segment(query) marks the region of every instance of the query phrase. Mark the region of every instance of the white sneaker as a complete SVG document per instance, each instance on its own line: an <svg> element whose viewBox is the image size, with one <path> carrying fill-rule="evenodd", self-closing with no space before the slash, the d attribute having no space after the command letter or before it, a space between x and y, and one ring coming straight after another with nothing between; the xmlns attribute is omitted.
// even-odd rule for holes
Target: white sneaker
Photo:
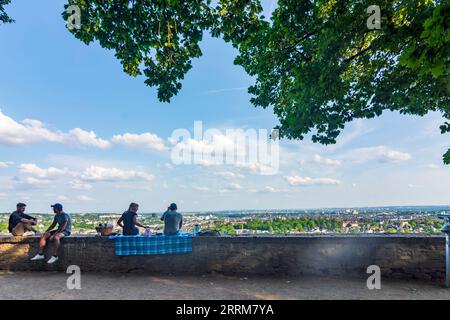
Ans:
<svg viewBox="0 0 450 320"><path fill-rule="evenodd" d="M42 253L42 255L40 254L38 254L34 256L31 260L32 261L44 260L45 258L45 257Z"/></svg>
<svg viewBox="0 0 450 320"><path fill-rule="evenodd" d="M58 261L59 259L58 257L52 256L48 261L47 263L50 264L52 264Z"/></svg>

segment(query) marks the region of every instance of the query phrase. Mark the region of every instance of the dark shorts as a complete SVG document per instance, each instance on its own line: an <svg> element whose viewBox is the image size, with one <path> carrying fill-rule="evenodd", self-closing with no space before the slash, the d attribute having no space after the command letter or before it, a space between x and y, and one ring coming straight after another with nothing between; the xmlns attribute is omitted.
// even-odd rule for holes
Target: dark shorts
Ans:
<svg viewBox="0 0 450 320"><path fill-rule="evenodd" d="M71 233L67 231L63 231L62 233L63 233L65 237L70 236ZM52 234L52 236L55 235L57 232L57 230L54 230L49 232L51 236Z"/></svg>
<svg viewBox="0 0 450 320"><path fill-rule="evenodd" d="M177 233L164 233L164 235L169 236L178 236L180 233L180 231L175 232Z"/></svg>
<svg viewBox="0 0 450 320"><path fill-rule="evenodd" d="M139 229L135 227L131 229L123 229L123 235L133 236L138 235L139 235Z"/></svg>

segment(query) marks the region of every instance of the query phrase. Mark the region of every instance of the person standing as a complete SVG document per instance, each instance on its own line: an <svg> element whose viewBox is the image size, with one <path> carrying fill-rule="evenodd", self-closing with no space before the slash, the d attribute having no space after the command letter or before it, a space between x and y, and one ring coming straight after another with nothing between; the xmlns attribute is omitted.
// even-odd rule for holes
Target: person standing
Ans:
<svg viewBox="0 0 450 320"><path fill-rule="evenodd" d="M181 229L183 223L183 219L181 214L177 212L177 205L173 202L168 208L168 210L162 215L161 220L164 221L164 235L177 235Z"/></svg>
<svg viewBox="0 0 450 320"><path fill-rule="evenodd" d="M63 206L58 203L51 206L55 214L54 218L52 223L43 235L41 236L39 244L39 253L30 260L34 261L41 260L45 259L44 250L48 240L50 240L54 244L52 257L48 260L47 264L53 264L59 260L58 255L60 244L60 240L64 237L70 236L72 228L72 223L71 219L69 215L63 211ZM57 230L52 230L56 227L57 225Z"/></svg>
<svg viewBox="0 0 450 320"><path fill-rule="evenodd" d="M145 226L141 224L137 221L137 212L139 209L139 205L136 203L131 203L128 210L124 212L120 218L119 219L117 223L123 230L123 235L131 236L138 235L139 235L139 229L136 227L146 228L146 229L150 227L146 226Z"/></svg>
<svg viewBox="0 0 450 320"><path fill-rule="evenodd" d="M26 233L30 231L34 232L35 235L39 235L39 232L32 227L37 224L37 219L24 213L26 208L26 204L22 203L18 203L16 207L16 211L13 212L10 216L8 226L8 230L12 235L17 236L22 236Z"/></svg>

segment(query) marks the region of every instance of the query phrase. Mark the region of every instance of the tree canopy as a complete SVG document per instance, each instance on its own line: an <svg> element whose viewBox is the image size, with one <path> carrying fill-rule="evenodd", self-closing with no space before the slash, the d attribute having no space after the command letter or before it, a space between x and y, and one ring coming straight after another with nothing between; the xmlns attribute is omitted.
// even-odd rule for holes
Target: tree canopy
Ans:
<svg viewBox="0 0 450 320"><path fill-rule="evenodd" d="M4 7L5 6L11 2L11 0L0 0L0 24L5 23L12 23L14 20L7 15L5 10Z"/></svg>
<svg viewBox="0 0 450 320"><path fill-rule="evenodd" d="M192 59L200 57L202 53L199 44L203 37L204 31L209 30L216 36L223 34L230 34L226 38L236 40L251 31L251 21L258 21L257 13L262 10L258 1L235 0L220 0L216 6L211 6L211 0L70 0L68 5L77 5L81 11L81 28L71 30L75 37L88 44L96 39L102 47L114 50L116 56L123 66L123 70L131 76L146 75L145 84L158 87L158 97L160 101L169 102L172 97L178 93L182 86L181 81L192 66ZM70 14L63 12L63 16L66 20Z"/></svg>
<svg viewBox="0 0 450 320"><path fill-rule="evenodd" d="M445 119L450 119L449 81L450 31L448 27L450 5L448 1L435 1L425 0L407 1L389 0L377 1L381 10L381 29L369 29L366 24L369 16L365 11L374 1L356 0L339 1L329 0L306 1L288 0L279 0L270 23L261 23L258 32L242 43L237 43L240 53L235 62L243 67L251 75L256 77L256 83L248 90L253 96L251 100L254 105L265 108L272 106L280 121L280 135L288 138L302 139L310 132L313 141L325 144L335 143L337 137L347 122L357 118L371 118L381 115L384 110L398 111L403 114L424 115L430 111L440 111ZM440 128L442 133L450 131L450 124L446 121ZM450 163L450 149L443 158L446 163Z"/></svg>

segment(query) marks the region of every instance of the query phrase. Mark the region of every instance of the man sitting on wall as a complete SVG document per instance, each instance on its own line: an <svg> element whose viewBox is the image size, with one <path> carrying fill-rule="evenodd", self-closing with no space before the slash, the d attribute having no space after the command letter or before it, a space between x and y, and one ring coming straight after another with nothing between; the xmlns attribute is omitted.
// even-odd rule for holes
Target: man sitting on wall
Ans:
<svg viewBox="0 0 450 320"><path fill-rule="evenodd" d="M40 234L32 226L37 224L37 219L28 215L24 213L26 208L26 204L22 203L18 203L16 207L16 211L11 214L9 220L8 229L11 234L15 236L22 236L27 235L28 232L34 232L35 236Z"/></svg>
<svg viewBox="0 0 450 320"><path fill-rule="evenodd" d="M181 214L177 212L177 205L173 202L168 208L168 210L162 215L161 220L164 221L164 234L167 235L177 235L182 227L183 220Z"/></svg>
<svg viewBox="0 0 450 320"><path fill-rule="evenodd" d="M55 214L54 219L52 223L43 235L41 236L39 244L39 251L37 255L30 260L34 261L41 260L45 259L44 253L44 249L48 240L54 242L53 256L48 260L47 264L52 264L59 260L58 255L58 250L60 245L60 241L63 237L67 237L71 234L72 224L70 216L67 213L63 212L63 206L58 203L51 206ZM59 227L55 230L51 230L57 226Z"/></svg>

